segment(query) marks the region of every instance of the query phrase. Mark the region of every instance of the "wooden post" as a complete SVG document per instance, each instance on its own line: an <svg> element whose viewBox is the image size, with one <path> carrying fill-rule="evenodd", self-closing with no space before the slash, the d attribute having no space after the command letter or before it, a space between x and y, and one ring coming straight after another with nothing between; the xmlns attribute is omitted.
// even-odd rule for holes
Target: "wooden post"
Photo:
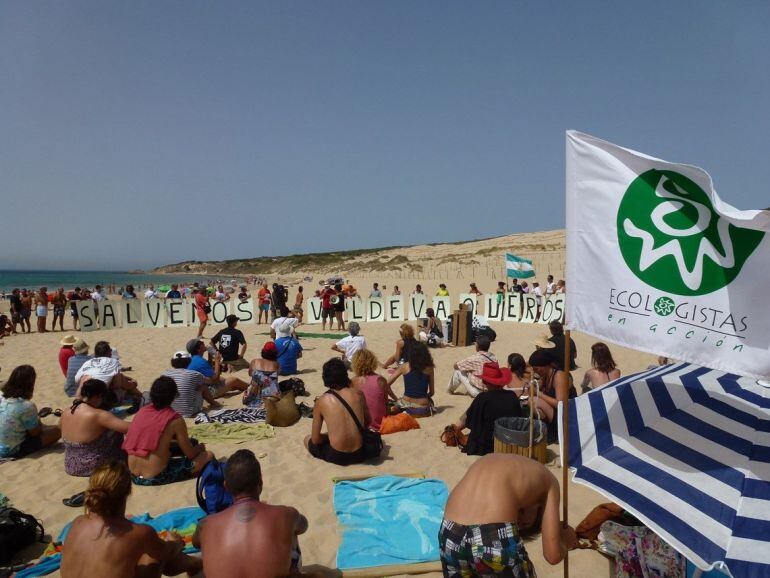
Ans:
<svg viewBox="0 0 770 578"><path fill-rule="evenodd" d="M529 439L528 456L530 459L533 458L533 443L534 427L535 405L534 392L533 379L530 379L529 386L529 398L530 412L529 435Z"/></svg>
<svg viewBox="0 0 770 578"><path fill-rule="evenodd" d="M567 381L567 390L563 396L562 427L563 434L562 455L562 516L563 520L562 524L565 529L568 525L569 471L569 434L568 425L569 407L568 403L569 397L569 379ZM565 335L565 355L564 366L569 378L571 365L571 334L570 330L566 330ZM566 551L564 559L564 578L569 578L569 551Z"/></svg>

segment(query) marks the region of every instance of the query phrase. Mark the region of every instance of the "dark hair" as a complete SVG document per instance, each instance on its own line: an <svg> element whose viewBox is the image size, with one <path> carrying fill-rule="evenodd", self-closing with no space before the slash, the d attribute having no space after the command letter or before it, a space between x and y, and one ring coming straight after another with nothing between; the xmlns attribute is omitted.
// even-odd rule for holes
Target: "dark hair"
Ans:
<svg viewBox="0 0 770 578"><path fill-rule="evenodd" d="M616 364L608 347L604 342L597 342L591 346L592 355L591 356L591 362L594 367L600 371L608 373L616 369Z"/></svg>
<svg viewBox="0 0 770 578"><path fill-rule="evenodd" d="M423 343L417 341L410 349L408 353L408 360L410 371L423 371L424 369L434 367L434 363L430 352L427 346Z"/></svg>
<svg viewBox="0 0 770 578"><path fill-rule="evenodd" d="M227 461L225 465L224 477L227 485L227 489L235 496L241 494L253 492L259 489L262 483L261 466L255 455L251 450L242 449L235 452Z"/></svg>
<svg viewBox="0 0 770 578"><path fill-rule="evenodd" d="M237 322L239 319L237 315L231 314L226 317L226 322L229 328L230 327L234 327Z"/></svg>
<svg viewBox="0 0 770 578"><path fill-rule="evenodd" d="M111 357L111 347L107 341L100 341L95 344L94 349L94 357Z"/></svg>
<svg viewBox="0 0 770 578"><path fill-rule="evenodd" d="M325 387L332 389L338 390L349 386L350 382L346 368L343 362L340 358L333 358L325 362L322 368L322 379Z"/></svg>
<svg viewBox="0 0 770 578"><path fill-rule="evenodd" d="M80 394L82 398L88 399L100 396L104 397L107 393L108 389L106 384L102 380L94 379L89 379L83 383L80 388Z"/></svg>
<svg viewBox="0 0 770 578"><path fill-rule="evenodd" d="M563 335L564 332L563 325L560 321L554 320L549 323L549 329L553 337L554 336L558 336Z"/></svg>
<svg viewBox="0 0 770 578"><path fill-rule="evenodd" d="M426 311L426 316L429 318L431 318L435 316L435 313L433 309L431 308L427 308Z"/></svg>
<svg viewBox="0 0 770 578"><path fill-rule="evenodd" d="M530 356L528 362L531 367L543 367L554 366L556 362L553 355L550 350L544 349L536 349Z"/></svg>
<svg viewBox="0 0 770 578"><path fill-rule="evenodd" d="M337 291L341 291L342 289L342 285L340 284L336 284L335 283L334 288Z"/></svg>
<svg viewBox="0 0 770 578"><path fill-rule="evenodd" d="M511 353L508 357L507 361L509 368L514 374L522 379L525 373L527 364L525 360L521 354L517 353Z"/></svg>
<svg viewBox="0 0 770 578"><path fill-rule="evenodd" d="M491 345L491 341L488 335L480 335L476 337L476 344L478 351L488 352Z"/></svg>
<svg viewBox="0 0 770 578"><path fill-rule="evenodd" d="M2 388L2 393L5 398L22 398L28 400L32 398L36 377L35 369L30 365L20 365L15 368Z"/></svg>
<svg viewBox="0 0 770 578"><path fill-rule="evenodd" d="M175 357L171 359L171 366L176 369L186 369L189 365L191 361L191 357Z"/></svg>
<svg viewBox="0 0 770 578"><path fill-rule="evenodd" d="M163 409L170 406L178 394L178 390L177 385L173 378L166 376L161 376L154 381L150 389L150 398L153 405L156 409Z"/></svg>

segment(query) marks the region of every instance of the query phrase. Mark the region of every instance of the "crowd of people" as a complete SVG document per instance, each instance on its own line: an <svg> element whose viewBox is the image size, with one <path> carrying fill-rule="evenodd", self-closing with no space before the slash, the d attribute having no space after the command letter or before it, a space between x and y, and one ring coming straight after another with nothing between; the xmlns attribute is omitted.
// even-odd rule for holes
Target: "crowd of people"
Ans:
<svg viewBox="0 0 770 578"><path fill-rule="evenodd" d="M285 395L280 378L298 376L303 347L296 330L302 323L304 291L299 291L291 310L285 286L262 283L255 294L272 337L248 360L248 344L235 315L227 316L226 326L206 341L202 336L208 320L204 305L209 298L207 289L191 286L189 294L200 301L198 335L170 357L169 367L143 392L108 341L97 341L90 356L90 346L75 335L63 336L58 354L65 392L73 401L65 410L38 409L33 401L36 373L29 364L16 367L3 387L0 399L0 458L22 458L61 441L64 448L64 470L71 476L90 477L87 491L72 500L85 505L86 513L75 521L63 547L62 576L82 576L108 566L110 575L129 575L141 571L156 575L203 571L208 576L232 576L246 559L281 575L299 567L297 536L307 529L308 521L292 508L261 503L262 480L259 462L250 450L233 453L225 467L225 484L235 500L231 508L206 518L199 526L194 541L203 551L202 559L183 555L178 539L160 540L155 533L125 518L125 507L132 485L159 486L193 478L216 458L210 449L190 437L185 419L220 407L219 397L241 394L244 406L255 407ZM445 576L469 575L468 568L489 568L489 575L535 576L521 539L541 530L545 559L556 564L574 543L574 531L561 528L558 517L559 485L546 467L513 455L492 455L495 422L498 418L536 416L547 423L553 437L557 403L577 394L572 377L578 350L570 341L571 356L565 365L566 337L559 321L549 325L551 336L535 342L528 358L514 351L499 361L486 334L476 336L473 354L456 362L445 390L452 394L470 396L470 404L451 428L464 438L463 452L483 457L474 463L449 497L439 538ZM369 346L358 322L344 323L344 300L358 294L354 287L339 283L318 289L324 311L323 324L348 333L330 347L334 356L323 364L321 378L326 391L316 399L304 447L311 457L344 466L378 458L383 447L379 433L386 421L399 414L425 419L435 414L435 364L430 348L443 339L442 326L431 312L417 325L402 323L393 354L381 363ZM583 393L621 375L606 344L596 343L581 385ZM475 547L501 543L496 551L494 560L482 562ZM548 291L555 294L565 287L549 279ZM374 283L370 296L381 296L386 288ZM130 285L121 292L124 299L137 298ZM526 292L525 282L501 290ZM228 299L230 294L218 287L213 298ZM49 417L60 418L58 425L43 423ZM250 298L245 286L235 298ZM437 296L448 291L441 283ZM470 292L480 292L472 282Z"/></svg>

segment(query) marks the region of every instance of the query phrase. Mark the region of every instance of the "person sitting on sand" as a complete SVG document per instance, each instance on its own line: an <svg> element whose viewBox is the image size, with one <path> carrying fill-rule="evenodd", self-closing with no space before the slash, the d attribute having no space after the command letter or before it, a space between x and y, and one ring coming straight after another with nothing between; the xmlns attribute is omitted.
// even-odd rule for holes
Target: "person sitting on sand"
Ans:
<svg viewBox="0 0 770 578"><path fill-rule="evenodd" d="M70 408L62 413L61 420L62 441L65 449L64 463L66 473L72 476L90 476L96 467L111 459L119 459L122 454L121 447L124 435L129 429L129 422L123 420L101 407L108 393L108 387L100 380L90 379L81 386L79 399L74 400Z"/></svg>
<svg viewBox="0 0 770 578"><path fill-rule="evenodd" d="M185 422L181 415L172 409L171 405L178 393L175 381L167 376L161 376L154 381L150 390L150 398L152 403L141 408L131 422L122 447L128 455L128 464L134 484L147 486L167 484L188 479L196 475L214 456L211 452L207 451L204 444L192 445ZM174 440L183 455L179 457L171 457L171 447Z"/></svg>
<svg viewBox="0 0 770 578"><path fill-rule="evenodd" d="M607 345L602 342L597 342L590 347L592 352L591 359L591 363L592 367L585 372L581 387L581 393L585 393L595 388L617 379L621 377L621 371L617 366Z"/></svg>
<svg viewBox="0 0 770 578"><path fill-rule="evenodd" d="M511 382L512 372L506 368L500 368L497 362L489 362L484 364L482 372L478 375L486 388L474 398L469 408L459 419L454 427L457 432L461 432L466 428L470 430L464 452L470 455L485 455L494 451L494 435L495 421L502 417L522 417L524 413L518 398L514 392L504 388Z"/></svg>
<svg viewBox="0 0 770 578"><path fill-rule="evenodd" d="M208 378L198 371L190 370L191 355L186 351L177 351L170 361L172 368L165 371L162 375L170 377L177 383L178 395L172 403L172 408L185 417L193 417L203 410L203 400L208 403L210 409L215 409L223 407L214 399L219 389L219 379Z"/></svg>
<svg viewBox="0 0 770 578"><path fill-rule="evenodd" d="M404 395L398 400L396 405L407 413L416 417L425 417L433 414L434 377L434 363L429 350L425 344L417 342L410 350L407 362L401 365L391 376L387 383L389 388L399 377L403 376L404 382Z"/></svg>
<svg viewBox="0 0 770 578"><path fill-rule="evenodd" d="M567 401L569 396L563 395L570 390L569 374L559 369L551 350L543 349L538 349L530 355L529 362L533 372L539 380L539 391L537 403L537 411L541 419L547 422L549 427L549 440L554 439L558 427L555 421L559 401Z"/></svg>
<svg viewBox="0 0 770 578"><path fill-rule="evenodd" d="M230 371L235 371L246 369L249 364L244 358L247 347L247 342L242 332L236 328L239 320L236 315L232 314L226 317L226 321L227 327L215 334L211 341L211 345L219 350L222 356L222 360L227 364Z"/></svg>
<svg viewBox="0 0 770 578"><path fill-rule="evenodd" d="M207 385L214 386L208 390L215 399L223 396L230 391L245 391L249 384L235 376L223 377L221 375L222 358L220 352L212 349L214 356L214 367L202 357L207 351L205 343L199 339L192 339L186 343L186 349L191 356L187 369L192 371L196 371L202 374L206 380Z"/></svg>
<svg viewBox="0 0 770 578"><path fill-rule="evenodd" d="M313 457L342 466L360 463L366 459L364 452L362 435L351 414L351 410L363 428L368 427L369 419L365 396L360 390L351 388L346 368L340 359L334 358L327 361L322 367L322 379L328 391L319 397L314 406L313 411L312 433L304 439L304 444ZM328 433L322 433L322 428L325 421ZM340 398L348 404L350 411L342 402Z"/></svg>
<svg viewBox="0 0 770 578"><path fill-rule="evenodd" d="M485 335L479 335L476 339L476 350L475 354L454 364L454 372L447 387L447 391L451 394L467 394L474 397L484 390L485 388L478 375L482 370L485 363L498 361L496 357L489 351L491 345L491 341L489 337Z"/></svg>
<svg viewBox="0 0 770 578"><path fill-rule="evenodd" d="M249 368L249 374L251 377L251 382L243 398L244 405L251 406L259 405L263 397L280 397L281 393L278 384L278 374L280 370L280 366L277 360L277 349L274 342L270 341L265 343L261 351L261 358L256 358L251 361Z"/></svg>
<svg viewBox="0 0 770 578"><path fill-rule="evenodd" d="M530 381L526 376L527 366L527 362L521 354L517 353L511 353L507 359L508 368L511 370L511 382L504 388L513 391L519 396L524 395L528 395L529 391Z"/></svg>
<svg viewBox="0 0 770 578"><path fill-rule="evenodd" d="M374 431L380 432L381 423L387 412L387 403L389 398L395 401L399 400L383 376L375 373L379 365L375 354L367 349L361 349L354 354L352 361L352 368L355 375L351 383L352 388L360 390L364 394L369 415L371 420L369 426Z"/></svg>
<svg viewBox="0 0 770 578"><path fill-rule="evenodd" d="M125 514L127 499L131 492L131 478L125 463L113 460L98 467L91 476L85 495L85 513L74 520L62 547L61 574L62 578L88 578L99 576L118 578L173 576L186 572L190 576L198 574L203 566L200 559L183 554L184 543L178 535L169 532L162 540L151 526L134 523L127 519Z"/></svg>
<svg viewBox="0 0 770 578"><path fill-rule="evenodd" d="M567 551L578 545L574 529L568 526L563 529L559 517L560 490L555 476L545 467L532 459L512 454L490 454L475 461L452 491L447 502L439 534L439 549L444 576L461 576L534 578L536 573L524 546L523 540L541 531L543 555L548 563L554 565L563 560Z"/></svg>
<svg viewBox="0 0 770 578"><path fill-rule="evenodd" d="M87 343L81 339L77 339L72 347L74 355L68 358L65 383L64 388L66 394L70 397L75 397L78 389L78 384L76 376L83 364L92 357L88 354L89 348Z"/></svg>
<svg viewBox="0 0 770 578"><path fill-rule="evenodd" d="M282 376L293 375L298 372L297 365L297 360L302 357L303 349L299 341L294 334L294 325L287 321L276 327L276 336L275 343L277 351L277 360L280 367L279 374Z"/></svg>
<svg viewBox="0 0 770 578"><path fill-rule="evenodd" d="M263 487L261 467L253 452L242 448L236 452L227 460L224 470L224 485L234 498L234 503L224 511L208 516L200 521L192 540L193 545L201 549L204 575L208 578L232 578L288 576L298 576L300 571L300 559L297 536L306 532L308 527L308 520L293 507L269 505L260 500Z"/></svg>
<svg viewBox="0 0 770 578"><path fill-rule="evenodd" d="M274 319L271 324L270 337L274 339L291 335L296 335L296 328L299 324L299 320L295 317L293 312L289 312L286 316L281 316ZM285 325L291 326L289 330L285 328L281 329Z"/></svg>
<svg viewBox="0 0 770 578"><path fill-rule="evenodd" d="M431 347L443 347L445 344L442 323L435 315L435 311L431 308L427 308L426 311L427 321L420 327L419 336L419 341L427 343Z"/></svg>
<svg viewBox="0 0 770 578"><path fill-rule="evenodd" d="M31 401L34 391L36 379L35 369L29 365L20 365L13 370L5 384L0 389L0 454L0 458L20 458L36 452L57 442L61 435L60 427L41 424L41 417L51 413L50 409L38 411L36 405Z"/></svg>
<svg viewBox="0 0 770 578"><path fill-rule="evenodd" d="M120 361L112 356L112 349L107 341L98 341L94 348L94 357L86 361L76 373L75 379L80 386L89 379L97 379L103 381L114 394L119 404L129 399L136 404L141 403L142 396L138 389L137 382L123 373Z"/></svg>
<svg viewBox="0 0 770 578"><path fill-rule="evenodd" d="M366 349L367 346L366 339L360 335L360 326L358 322L352 321L348 325L348 329L349 335L345 337L332 346L331 349L342 354L342 360L348 370L351 368L351 363L354 356L359 350Z"/></svg>
<svg viewBox="0 0 770 578"><path fill-rule="evenodd" d="M395 363L401 364L405 363L411 350L418 342L415 338L415 333L414 328L410 325L405 323L400 326L399 331L400 338L396 343L396 348L395 353L384 362L383 362L382 366L385 370Z"/></svg>
<svg viewBox="0 0 770 578"><path fill-rule="evenodd" d="M61 371L66 378L67 372L69 358L75 355L73 348L73 345L77 342L77 338L73 335L67 335L60 340L61 347L58 353L58 359Z"/></svg>

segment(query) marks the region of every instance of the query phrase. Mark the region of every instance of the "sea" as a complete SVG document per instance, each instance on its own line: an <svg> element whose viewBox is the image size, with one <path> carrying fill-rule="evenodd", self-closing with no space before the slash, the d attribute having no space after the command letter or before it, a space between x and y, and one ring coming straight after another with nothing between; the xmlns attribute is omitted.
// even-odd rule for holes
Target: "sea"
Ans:
<svg viewBox="0 0 770 578"><path fill-rule="evenodd" d="M90 271L20 270L0 270L0 291L8 293L14 288L24 288L37 290L41 287L46 287L51 291L61 287L66 290L70 290L76 287L86 287L91 289L98 284L103 286L114 285L118 288L131 284L135 286L152 284L156 286L173 283L190 284L197 281L203 283L216 281L210 277L191 275L164 275L141 273L134 273L115 271ZM228 277L218 281L230 281Z"/></svg>

